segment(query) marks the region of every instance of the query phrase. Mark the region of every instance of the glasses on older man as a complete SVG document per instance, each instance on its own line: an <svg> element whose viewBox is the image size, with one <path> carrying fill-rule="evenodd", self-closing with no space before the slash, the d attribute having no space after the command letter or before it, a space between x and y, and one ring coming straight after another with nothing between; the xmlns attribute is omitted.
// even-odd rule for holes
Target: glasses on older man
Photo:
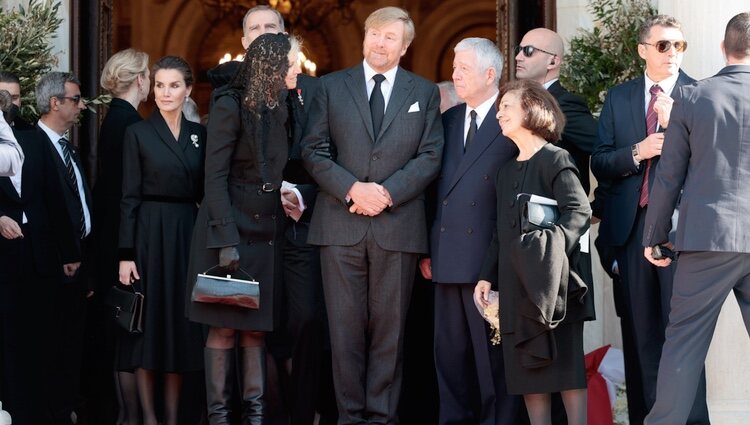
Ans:
<svg viewBox="0 0 750 425"><path fill-rule="evenodd" d="M514 47L514 51L516 56L522 51L525 57L531 57L535 51L539 51L553 56L557 56L556 54L536 47L532 45L520 46L522 45L518 45Z"/></svg>
<svg viewBox="0 0 750 425"><path fill-rule="evenodd" d="M70 97L62 96L55 96L59 99L64 99L73 101L76 105L77 104L82 100L82 96L81 95L78 95Z"/></svg>
<svg viewBox="0 0 750 425"><path fill-rule="evenodd" d="M675 48L676 52L680 53L685 51L687 47L687 42L683 40L678 40L673 42L668 40L660 40L652 44L644 42L641 42L641 44L652 46L656 48L659 53L664 53L668 51L673 47Z"/></svg>

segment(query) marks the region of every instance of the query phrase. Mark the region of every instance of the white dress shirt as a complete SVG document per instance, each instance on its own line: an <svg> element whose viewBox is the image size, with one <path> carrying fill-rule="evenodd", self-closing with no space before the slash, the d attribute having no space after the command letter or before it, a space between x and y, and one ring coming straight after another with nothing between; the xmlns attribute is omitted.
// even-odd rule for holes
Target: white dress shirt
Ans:
<svg viewBox="0 0 750 425"><path fill-rule="evenodd" d="M5 176L20 175L23 162L23 152L20 146L16 140L11 128L0 115L0 176Z"/></svg>
<svg viewBox="0 0 750 425"><path fill-rule="evenodd" d="M381 74L386 78L381 84L381 91L383 95L385 106L385 110L387 111L388 104L391 92L395 82L398 66L396 66ZM373 76L379 73L370 67L365 59L363 63L368 96L368 100L375 86L375 82Z"/></svg>

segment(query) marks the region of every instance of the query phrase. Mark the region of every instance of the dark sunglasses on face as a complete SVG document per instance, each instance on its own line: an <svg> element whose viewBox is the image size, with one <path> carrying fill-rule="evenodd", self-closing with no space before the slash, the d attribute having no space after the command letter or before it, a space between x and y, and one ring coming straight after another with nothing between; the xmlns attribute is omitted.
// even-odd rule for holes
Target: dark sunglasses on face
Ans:
<svg viewBox="0 0 750 425"><path fill-rule="evenodd" d="M57 97L60 99L64 99L73 101L76 105L77 104L82 100L82 96L81 95L78 95L70 97L63 96Z"/></svg>
<svg viewBox="0 0 750 425"><path fill-rule="evenodd" d="M549 55L556 56L556 54L554 53L543 50L532 45L520 46L522 45L518 45L514 47L514 51L516 56L522 51L525 57L531 57L535 51L539 51L545 53Z"/></svg>
<svg viewBox="0 0 750 425"><path fill-rule="evenodd" d="M660 40L652 44L644 42L641 42L641 44L652 46L656 48L659 53L664 53L670 50L674 45L676 52L680 53L685 51L687 47L687 42L683 40L674 41L674 42L667 40Z"/></svg>

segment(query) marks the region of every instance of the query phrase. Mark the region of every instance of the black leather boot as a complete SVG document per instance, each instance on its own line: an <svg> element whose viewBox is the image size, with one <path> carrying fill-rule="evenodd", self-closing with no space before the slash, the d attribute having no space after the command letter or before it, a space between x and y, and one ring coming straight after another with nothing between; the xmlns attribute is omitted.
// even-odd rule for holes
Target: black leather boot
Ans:
<svg viewBox="0 0 750 425"><path fill-rule="evenodd" d="M241 352L242 360L241 364L243 369L242 374L243 383L242 404L242 425L264 425L265 401L264 399L266 387L266 351L265 347L242 347Z"/></svg>
<svg viewBox="0 0 750 425"><path fill-rule="evenodd" d="M217 349L205 347L204 352L205 374L207 401L207 408L208 418L210 425L230 425L231 408L230 404L235 377L234 370L234 349Z"/></svg>

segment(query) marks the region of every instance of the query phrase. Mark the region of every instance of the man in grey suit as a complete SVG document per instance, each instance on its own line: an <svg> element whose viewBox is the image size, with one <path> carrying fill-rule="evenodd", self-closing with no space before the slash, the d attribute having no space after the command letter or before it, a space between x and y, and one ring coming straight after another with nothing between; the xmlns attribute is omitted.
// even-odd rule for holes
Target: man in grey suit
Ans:
<svg viewBox="0 0 750 425"><path fill-rule="evenodd" d="M434 353L440 399L439 424L473 423L493 425L498 424L514 425L521 398L506 393L501 350L490 346L489 337L484 320L474 305L473 290L495 226L497 205L494 181L498 169L517 154L516 146L502 134L495 115L499 81L502 73L503 57L494 42L483 38L468 38L460 41L454 49L453 77L456 93L465 102L447 110L443 115L445 146L441 174L437 181L437 199L433 200L436 214L431 230L431 257L420 259L420 269L424 278L435 281ZM491 374L493 364L500 370Z"/></svg>
<svg viewBox="0 0 750 425"><path fill-rule="evenodd" d="M404 326L418 255L427 252L424 190L438 174L442 155L443 133L439 110L440 98L436 85L397 66L414 37L414 23L403 9L387 6L372 13L365 22L364 63L320 78L320 90L312 103L305 137L302 141L303 159L308 170L321 187L310 226L308 242L320 246L323 284L331 337L334 382L339 413L339 424L395 423L402 376L401 367ZM337 153L335 157L315 151L328 140Z"/></svg>
<svg viewBox="0 0 750 425"><path fill-rule="evenodd" d="M727 65L716 75L691 85L680 88L676 96L652 190L651 204L646 217L643 241L645 258L656 266L665 267L671 263L669 259L655 259L652 247L668 243L672 211L681 195L680 214L674 247L680 254L675 276L666 338L659 366L656 403L644 422L649 425L685 423L700 380L700 375L722 305L730 292L734 291L747 329L750 333L750 201L745 183L750 172L750 134L746 125L750 122L750 32L750 11L733 16L727 25L722 47Z"/></svg>
<svg viewBox="0 0 750 425"><path fill-rule="evenodd" d="M637 50L645 62L644 75L618 85L609 90L599 119L598 142L591 157L591 169L597 178L610 183L603 205L598 243L614 248L620 283L615 296L623 308L619 310L623 337L630 423L640 424L655 400L657 371L667 322L674 267L662 268L654 267L643 258L641 243L646 213L654 196L649 196L655 169L660 160L664 136L673 102L671 95L679 87L695 81L679 69L687 45L679 21L668 15L656 15L647 19L640 28ZM709 424L704 385L695 398L693 413L688 424Z"/></svg>

